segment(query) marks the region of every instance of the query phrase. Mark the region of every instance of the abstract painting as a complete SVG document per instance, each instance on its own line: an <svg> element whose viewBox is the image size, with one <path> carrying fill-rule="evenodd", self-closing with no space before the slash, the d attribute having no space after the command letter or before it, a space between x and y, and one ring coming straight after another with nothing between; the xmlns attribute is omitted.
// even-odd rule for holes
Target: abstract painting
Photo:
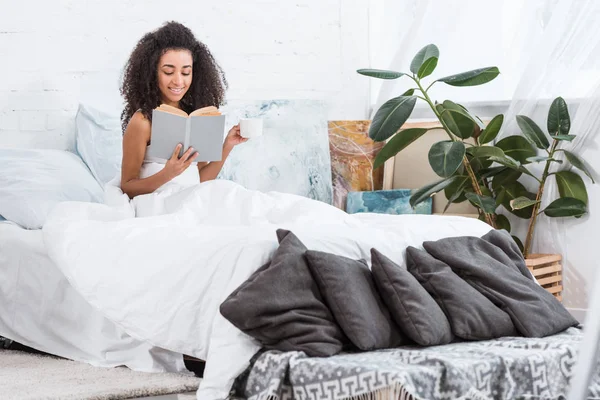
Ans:
<svg viewBox="0 0 600 400"><path fill-rule="evenodd" d="M367 191L359 192L348 192L347 199L346 211L351 214L364 212L386 214L432 214L432 199L430 198L419 204L413 209L409 202L410 197L413 191L410 189L396 189L392 190Z"/></svg>
<svg viewBox="0 0 600 400"><path fill-rule="evenodd" d="M383 166L373 171L373 163L376 156L383 146L384 142L375 142L369 137L368 132L371 120L348 120L346 121L328 121L329 141L329 147L331 156L333 191L333 204L340 209L345 209L347 192L355 191L380 190L383 186Z"/></svg>
<svg viewBox="0 0 600 400"><path fill-rule="evenodd" d="M235 147L222 169L219 178L234 181L249 189L266 192L275 191L300 195L331 204L333 196L332 191L331 168L327 130L326 106L322 101L312 100L277 100L273 101L233 101L220 109L226 116L226 131L239 122L240 118L254 118L258 117L263 119L263 135L252 139Z"/></svg>

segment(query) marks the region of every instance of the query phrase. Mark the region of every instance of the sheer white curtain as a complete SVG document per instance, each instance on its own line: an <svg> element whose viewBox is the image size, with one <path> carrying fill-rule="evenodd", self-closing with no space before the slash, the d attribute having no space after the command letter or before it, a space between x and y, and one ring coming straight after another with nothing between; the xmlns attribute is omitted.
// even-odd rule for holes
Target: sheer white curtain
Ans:
<svg viewBox="0 0 600 400"><path fill-rule="evenodd" d="M374 68L409 71L410 62L418 50L430 43L436 44L440 51L440 58L432 79L481 67L498 66L502 74L497 79L485 85L476 87L458 88L442 84L435 84L430 92L433 100L449 99L467 103L508 101L512 96L525 64L525 60L533 44L542 34L554 1L538 0L371 0L370 22L371 44L370 66ZM372 81L372 95L373 113L387 100L404 92L412 82L406 78L390 81Z"/></svg>
<svg viewBox="0 0 600 400"><path fill-rule="evenodd" d="M497 79L485 85L468 88L458 88L440 84L433 85L431 98L440 101L446 99L472 104L491 103L500 105L494 109L505 114L505 124L500 136L519 133L515 118L519 114L529 115L545 130L548 108L554 97L561 96L568 102L572 123L571 133L576 134L577 140L562 146L587 160L593 169L600 171L600 50L600 0L371 0L370 31L371 67L407 72L412 56L426 44L435 43L441 52L434 78L486 66L498 66L502 74ZM584 175L589 194L589 215L579 219L553 219L540 215L533 251L560 253L564 256L565 291L564 300L567 307L585 309L588 300L586 282L591 282L595 272L595 226L600 226L600 183L593 185ZM410 88L410 80L400 79L391 81L373 81L372 86L373 114L386 101ZM549 178L542 205L547 204L558 196L555 179ZM513 226L523 238L527 224L513 217ZM425 112L419 114L422 118L434 116ZM562 168L571 167L566 162Z"/></svg>
<svg viewBox="0 0 600 400"><path fill-rule="evenodd" d="M578 136L572 143L563 143L562 147L585 158L596 171L600 171L600 159L596 153L600 139L600 44L600 2L596 0L560 0L547 9L549 18L542 34L530 49L505 118L506 124L501 134L510 134L518 131L515 120L516 115L522 114L530 116L545 130L547 114L550 103L556 96L562 96L568 103L572 122L571 133ZM585 309L588 298L587 283L593 281L597 262L594 249L597 241L594 237L600 214L600 191L584 174L580 173L587 185L589 197L589 215L581 219L565 218L549 218L540 214L536 230L533 251L559 253L563 255L565 285L564 302L570 308ZM542 207L559 197L555 179L549 178L547 182ZM566 161L560 169L571 168Z"/></svg>

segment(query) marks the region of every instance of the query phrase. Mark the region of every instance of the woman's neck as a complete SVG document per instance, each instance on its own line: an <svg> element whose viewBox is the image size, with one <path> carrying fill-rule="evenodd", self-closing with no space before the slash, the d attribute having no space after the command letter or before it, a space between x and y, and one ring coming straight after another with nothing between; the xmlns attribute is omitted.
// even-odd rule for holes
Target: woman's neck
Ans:
<svg viewBox="0 0 600 400"><path fill-rule="evenodd" d="M162 102L164 104L175 107L176 108L181 109L179 102L175 102L163 99Z"/></svg>

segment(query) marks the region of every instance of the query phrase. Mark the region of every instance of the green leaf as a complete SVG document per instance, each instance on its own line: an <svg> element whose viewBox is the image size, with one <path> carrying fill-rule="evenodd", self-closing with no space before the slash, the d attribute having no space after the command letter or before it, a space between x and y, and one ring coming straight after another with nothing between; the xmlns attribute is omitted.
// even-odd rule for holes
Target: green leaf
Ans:
<svg viewBox="0 0 600 400"><path fill-rule="evenodd" d="M505 155L502 149L492 146L475 146L468 149L467 150L468 153L475 158L489 157L494 156L501 157Z"/></svg>
<svg viewBox="0 0 600 400"><path fill-rule="evenodd" d="M477 116L470 112L467 108L462 105L458 103L456 103L478 126L483 130L485 127L485 125L481 119Z"/></svg>
<svg viewBox="0 0 600 400"><path fill-rule="evenodd" d="M376 169L385 163L385 161L394 156L409 145L415 141L428 131L428 129L422 128L409 128L398 132L390 141L386 143L384 147L380 150L375 159L373 168Z"/></svg>
<svg viewBox="0 0 600 400"><path fill-rule="evenodd" d="M469 155L467 157L469 160L470 165L474 172L478 176L480 175L480 171L485 170L486 170L491 166L493 162L488 159L490 158L476 158Z"/></svg>
<svg viewBox="0 0 600 400"><path fill-rule="evenodd" d="M492 197L493 195L491 191L486 186L480 185L480 189L483 195L486 196ZM470 185L469 187L471 190L469 191L472 191L472 187Z"/></svg>
<svg viewBox="0 0 600 400"><path fill-rule="evenodd" d="M506 156L501 157L495 156L488 157L491 161L496 162L500 164L513 169L518 170L520 166L520 163L510 157L505 155Z"/></svg>
<svg viewBox="0 0 600 400"><path fill-rule="evenodd" d="M417 74L418 78L422 79L423 78L430 75L435 69L437 65L438 61L438 57L431 57L425 61L419 69L419 70Z"/></svg>
<svg viewBox="0 0 600 400"><path fill-rule="evenodd" d="M441 180L425 186L413 192L409 200L410 205L414 208L418 204L426 200L436 193L442 190L453 182L459 177L453 175L452 177Z"/></svg>
<svg viewBox="0 0 600 400"><path fill-rule="evenodd" d="M459 104L453 102L449 100L445 100L442 104L444 109L452 110L461 114L465 117L471 120L474 124L479 125L482 129L485 127L482 121L477 117L472 114L463 106Z"/></svg>
<svg viewBox="0 0 600 400"><path fill-rule="evenodd" d="M416 90L412 88L410 89L409 89L400 96L413 96L415 91Z"/></svg>
<svg viewBox="0 0 600 400"><path fill-rule="evenodd" d="M499 114L490 121L482 132L479 138L479 143L483 144L488 143L494 140L497 136L500 130L503 123L504 118L503 114Z"/></svg>
<svg viewBox="0 0 600 400"><path fill-rule="evenodd" d="M453 86L465 87L463 86L474 86L484 84L494 79L499 75L499 71L497 67L487 67L445 77L437 80Z"/></svg>
<svg viewBox="0 0 600 400"><path fill-rule="evenodd" d="M386 140L399 130L410 116L415 106L417 97L411 96L400 96L389 100L382 105L377 112L374 117L369 130L369 135L372 140L380 142Z"/></svg>
<svg viewBox="0 0 600 400"><path fill-rule="evenodd" d="M481 196L470 192L465 194L467 198L473 205L482 210L486 213L494 213L497 207L496 202L492 197L486 196Z"/></svg>
<svg viewBox="0 0 600 400"><path fill-rule="evenodd" d="M522 196L519 197L510 201L510 206L512 210L520 210L529 207L538 203L539 203L539 201L530 199L526 197Z"/></svg>
<svg viewBox="0 0 600 400"><path fill-rule="evenodd" d="M561 164L564 162L562 160L558 160L550 157L544 156L537 156L533 157L529 157L526 161L533 163L549 161L553 161Z"/></svg>
<svg viewBox="0 0 600 400"><path fill-rule="evenodd" d="M449 198L445 207L444 208L443 213L447 213L446 212L451 205L452 203L456 203L460 202L459 199L464 197L466 199L464 195L464 191L462 190L458 190Z"/></svg>
<svg viewBox="0 0 600 400"><path fill-rule="evenodd" d="M493 156L488 158L488 160L499 163L500 164L515 170L517 170L528 175L533 177L537 179L531 172L524 167L517 161L508 156L500 157Z"/></svg>
<svg viewBox="0 0 600 400"><path fill-rule="evenodd" d="M465 145L461 142L444 141L433 144L430 150L428 156L430 164L435 173L442 177L448 177L454 174L461 164L465 153Z"/></svg>
<svg viewBox="0 0 600 400"><path fill-rule="evenodd" d="M511 225L509 220L506 216L501 214L497 214L496 217L496 225L497 229L503 229L510 233L511 230Z"/></svg>
<svg viewBox="0 0 600 400"><path fill-rule="evenodd" d="M524 252L524 246L521 240L517 237L513 235L512 236L512 237L515 242L519 248L522 253Z"/></svg>
<svg viewBox="0 0 600 400"><path fill-rule="evenodd" d="M584 161L580 158L574 154L568 151L564 150L563 151L567 159L574 167L579 169L582 171L591 179L592 183L595 183L590 170Z"/></svg>
<svg viewBox="0 0 600 400"><path fill-rule="evenodd" d="M506 155L520 162L526 162L527 158L533 157L537 155L537 153L535 149L528 140L521 136L514 135L512 136L508 136L502 139L496 143L496 147L498 147L503 150Z"/></svg>
<svg viewBox="0 0 600 400"><path fill-rule="evenodd" d="M460 138L465 139L471 137L475 127L475 123L468 117L467 117L462 113L452 109L447 109L442 105L438 104L436 107L441 119L446 125L452 134L453 134Z"/></svg>
<svg viewBox="0 0 600 400"><path fill-rule="evenodd" d="M510 206L510 201L515 199L519 197L526 197L532 200L536 199L536 195L528 192L526 188L518 181L506 185L500 188L497 195L497 202L505 207L509 211L513 214L521 218L525 218L526 219L530 218L533 210L533 206L528 207L520 210L513 210Z"/></svg>
<svg viewBox="0 0 600 400"><path fill-rule="evenodd" d="M360 69L356 71L362 75L382 79L396 79L406 74L405 73L393 71L376 69Z"/></svg>
<svg viewBox="0 0 600 400"><path fill-rule="evenodd" d="M550 145L548 140L546 136L539 126L532 120L528 117L523 115L518 115L516 118L518 124L523 134L537 147L544 150L548 149Z"/></svg>
<svg viewBox="0 0 600 400"><path fill-rule="evenodd" d="M543 212L550 217L569 217L571 216L576 217L584 215L588 211L585 203L579 199L567 197L563 197L556 200L546 207Z"/></svg>
<svg viewBox="0 0 600 400"><path fill-rule="evenodd" d="M587 205L588 203L588 196L585 184L582 179L577 173L570 171L560 171L555 174L557 184L561 198L566 197L575 198L580 200Z"/></svg>
<svg viewBox="0 0 600 400"><path fill-rule="evenodd" d="M458 111L463 111L463 114L468 117L479 126L479 128L483 130L485 127L485 125L481 119L470 111L464 106L463 105L458 103L454 103L459 107L455 110ZM450 101L451 100L447 100L443 102L445 103Z"/></svg>
<svg viewBox="0 0 600 400"><path fill-rule="evenodd" d="M520 178L522 174L520 171L509 168L501 167L504 170L493 177L492 182L492 187L494 191L498 191L502 187L511 184L515 182Z"/></svg>
<svg viewBox="0 0 600 400"><path fill-rule="evenodd" d="M479 171L480 173L481 178L487 178L494 177L506 171L512 171L512 170L506 167L502 166L497 166L499 167L494 167L488 168L484 170ZM519 175L520 177L520 172Z"/></svg>
<svg viewBox="0 0 600 400"><path fill-rule="evenodd" d="M569 141L569 142L576 138L576 135L550 135L552 139L563 141Z"/></svg>
<svg viewBox="0 0 600 400"><path fill-rule="evenodd" d="M444 190L444 194L448 200L448 202L444 210L445 213L451 203L459 203L464 201L467 199L464 195L465 186L470 185L470 178L467 176L458 176L456 180L451 184L447 186Z"/></svg>
<svg viewBox="0 0 600 400"><path fill-rule="evenodd" d="M548 115L547 124L548 131L551 135L555 134L564 135L568 135L570 128L570 119L567 105L565 101L562 97L557 97L553 102L550 107Z"/></svg>
<svg viewBox="0 0 600 400"><path fill-rule="evenodd" d="M418 75L421 68L429 59L434 58L439 59L439 49L433 44L429 44L421 49L415 56L412 61L410 67L411 72ZM436 62L437 65L437 59Z"/></svg>

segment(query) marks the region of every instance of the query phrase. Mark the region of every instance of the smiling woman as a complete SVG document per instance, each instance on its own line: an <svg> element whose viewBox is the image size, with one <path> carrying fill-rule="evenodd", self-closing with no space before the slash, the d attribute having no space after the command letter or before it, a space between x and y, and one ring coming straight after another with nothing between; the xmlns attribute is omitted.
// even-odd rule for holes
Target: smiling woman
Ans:
<svg viewBox="0 0 600 400"><path fill-rule="evenodd" d="M192 81L192 67L193 59L190 50L167 50L161 57L159 61L158 83L163 103L179 108L179 103L187 91Z"/></svg>
<svg viewBox="0 0 600 400"><path fill-rule="evenodd" d="M172 157L160 168L149 168L150 163L146 162L146 151L151 139L152 111L163 103L179 109L188 114L199 108L210 106L217 107L223 103L227 83L223 72L206 46L197 40L190 29L177 22L169 22L160 28L143 36L134 49L126 65L121 91L126 104L121 116L123 133L123 155L120 186L123 192L132 198L136 196L151 193L165 184L181 176L180 180L193 183L215 179L234 146L247 140L240 136L238 124L231 128L223 145L222 159L218 162L191 164L197 153L191 146L179 157L180 146L174 149Z"/></svg>

